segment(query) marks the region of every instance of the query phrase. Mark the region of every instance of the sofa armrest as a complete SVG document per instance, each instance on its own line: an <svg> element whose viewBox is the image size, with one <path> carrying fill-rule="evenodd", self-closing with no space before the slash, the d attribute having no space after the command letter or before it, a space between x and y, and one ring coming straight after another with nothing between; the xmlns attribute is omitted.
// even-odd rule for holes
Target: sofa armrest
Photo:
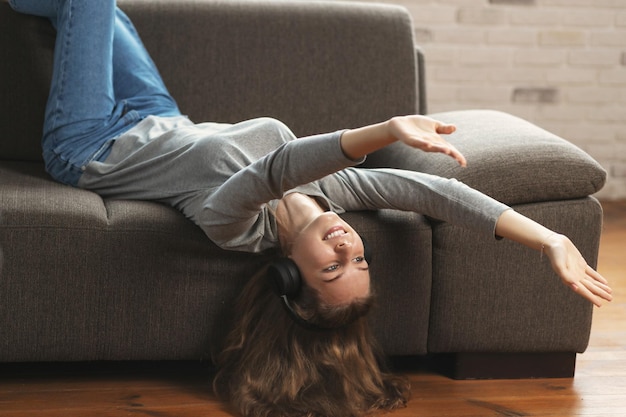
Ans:
<svg viewBox="0 0 626 417"><path fill-rule="evenodd" d="M427 95L425 71L425 57L424 53L419 46L415 48L416 52L417 65L418 83L418 114L426 115L428 111L427 100Z"/></svg>

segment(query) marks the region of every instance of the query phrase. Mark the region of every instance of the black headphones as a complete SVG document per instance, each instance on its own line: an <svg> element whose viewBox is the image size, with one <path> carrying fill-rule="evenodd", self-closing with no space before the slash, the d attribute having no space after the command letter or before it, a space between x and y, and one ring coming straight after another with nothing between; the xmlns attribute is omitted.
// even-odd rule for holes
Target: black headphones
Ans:
<svg viewBox="0 0 626 417"><path fill-rule="evenodd" d="M311 330L333 330L321 327L307 321L296 313L290 304L289 299L298 295L302 286L302 278L299 270L296 264L292 259L284 257L270 264L267 270L267 277L270 281L274 291L282 300L285 308L293 320L300 325ZM371 264L372 256L370 248L365 239L362 239L364 250L364 257L368 264Z"/></svg>

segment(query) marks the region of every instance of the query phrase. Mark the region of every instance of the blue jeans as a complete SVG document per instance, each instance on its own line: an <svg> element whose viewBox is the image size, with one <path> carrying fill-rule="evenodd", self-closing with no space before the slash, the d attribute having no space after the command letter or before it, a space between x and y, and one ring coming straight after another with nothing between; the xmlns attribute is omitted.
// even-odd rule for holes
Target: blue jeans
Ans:
<svg viewBox="0 0 626 417"><path fill-rule="evenodd" d="M61 182L76 186L86 164L92 161L102 161L108 156L115 137L135 126L138 122L149 115L168 116L179 116L180 112L176 103L167 90L156 67L142 43L131 21L116 5L115 0L10 0L11 7L18 12L49 18L57 30L52 81L45 114L42 145L46 168L52 177Z"/></svg>

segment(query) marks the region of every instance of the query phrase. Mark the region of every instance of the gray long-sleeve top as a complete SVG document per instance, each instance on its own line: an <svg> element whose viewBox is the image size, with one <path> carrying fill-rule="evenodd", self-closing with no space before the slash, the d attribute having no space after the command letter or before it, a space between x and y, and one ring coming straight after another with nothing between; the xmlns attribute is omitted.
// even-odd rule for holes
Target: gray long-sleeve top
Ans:
<svg viewBox="0 0 626 417"><path fill-rule="evenodd" d="M286 142L268 154L235 173L204 200L197 222L211 239L223 248L248 251L260 251L277 244L278 234L275 221L267 205L273 206L285 193L298 192L324 200L328 208L337 213L360 210L393 209L416 212L441 220L457 224L481 232L494 234L497 219L508 207L454 179L448 179L417 172L395 169L362 169L352 167L364 161L352 161L345 156L340 145L341 131L334 133L314 136Z"/></svg>
<svg viewBox="0 0 626 417"><path fill-rule="evenodd" d="M412 171L393 169L370 169L354 168L364 160L353 161L347 158L340 147L341 131L297 139L286 126L272 119L256 119L232 125L210 123L194 124L185 118L163 118L151 116L116 140L109 157L103 162L93 162L87 165L79 184L104 196L161 201L177 208L198 225L214 243L225 249L253 252L259 252L278 245L278 231L273 212L278 202L286 193L300 192L326 203L327 208L339 214L347 211L389 209L412 211L488 234L494 235L497 219L508 207L457 181Z"/></svg>

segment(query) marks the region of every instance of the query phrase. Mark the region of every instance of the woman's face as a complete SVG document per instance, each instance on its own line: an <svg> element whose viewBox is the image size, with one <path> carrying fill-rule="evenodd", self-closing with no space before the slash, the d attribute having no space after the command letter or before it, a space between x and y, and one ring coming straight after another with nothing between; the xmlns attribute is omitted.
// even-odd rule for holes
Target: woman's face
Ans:
<svg viewBox="0 0 626 417"><path fill-rule="evenodd" d="M355 230L335 213L331 212L324 212L304 227L294 240L290 257L297 265L303 278L309 286L319 291L323 300L330 304L348 304L356 298L362 298L368 296L370 291L370 283L369 266L364 257L364 248L362 240Z"/></svg>

